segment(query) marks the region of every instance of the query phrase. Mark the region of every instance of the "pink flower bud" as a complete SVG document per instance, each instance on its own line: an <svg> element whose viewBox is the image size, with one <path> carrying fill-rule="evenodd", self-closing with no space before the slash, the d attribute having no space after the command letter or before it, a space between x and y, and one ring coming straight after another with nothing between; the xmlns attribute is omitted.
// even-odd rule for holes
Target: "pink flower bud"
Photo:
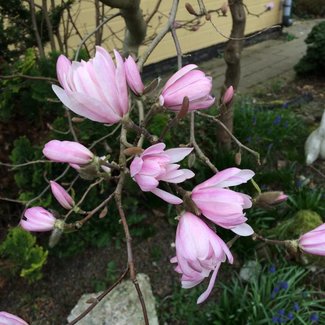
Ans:
<svg viewBox="0 0 325 325"><path fill-rule="evenodd" d="M52 140L44 146L43 153L47 158L53 161L58 162L73 164L80 165L85 165L91 162L94 156L91 151L84 146L77 142L67 141Z"/></svg>
<svg viewBox="0 0 325 325"><path fill-rule="evenodd" d="M224 2L220 8L221 12L222 12L223 16L226 16L228 10L228 6L229 7L227 2Z"/></svg>
<svg viewBox="0 0 325 325"><path fill-rule="evenodd" d="M175 243L176 249L176 256L171 259L171 263L179 263L174 270L182 275L181 280L183 288L192 288L200 283L213 272L207 290L201 294L197 301L198 304L206 300L211 292L215 282L217 274L222 262L225 262L227 256L229 263L233 264L233 257L229 249L220 237L199 218L193 214L186 211L180 218L176 233L176 239Z"/></svg>
<svg viewBox="0 0 325 325"><path fill-rule="evenodd" d="M29 324L22 319L15 315L3 311L1 312L0 313L0 325L27 325Z"/></svg>
<svg viewBox="0 0 325 325"><path fill-rule="evenodd" d="M198 67L192 63L183 67L170 78L165 85L159 98L160 105L174 111L180 111L182 107L183 99L186 95L189 99L189 111L204 109L206 109L213 105L215 99L210 94L212 87L212 81L211 77L207 77L201 70L193 70Z"/></svg>
<svg viewBox="0 0 325 325"><path fill-rule="evenodd" d="M272 1L270 2L265 5L266 10L269 11L273 9L274 7L274 2Z"/></svg>
<svg viewBox="0 0 325 325"><path fill-rule="evenodd" d="M271 208L287 200L288 196L283 193L284 192L276 191L268 191L270 192L265 192L258 195L255 199L255 204L263 208Z"/></svg>
<svg viewBox="0 0 325 325"><path fill-rule="evenodd" d="M63 187L54 181L50 181L51 190L54 196L60 204L64 208L69 210L72 209L75 204L73 199Z"/></svg>
<svg viewBox="0 0 325 325"><path fill-rule="evenodd" d="M323 256L325 256L325 223L321 225L303 235L299 238L299 248L306 253Z"/></svg>
<svg viewBox="0 0 325 325"><path fill-rule="evenodd" d="M48 231L53 230L56 219L53 215L52 213L41 207L33 207L26 210L20 224L22 228L28 231L32 231L39 232Z"/></svg>
<svg viewBox="0 0 325 325"><path fill-rule="evenodd" d="M236 186L246 182L254 176L254 172L248 169L244 170L236 168L229 168L219 172L214 176L202 183L196 186L192 191L191 198L204 216L216 224L224 228L229 229L241 236L249 236L254 233L253 229L246 223L247 219L243 210L251 207L252 205L251 199L248 195L238 192L232 191L226 187Z"/></svg>
<svg viewBox="0 0 325 325"><path fill-rule="evenodd" d="M132 56L129 56L125 61L124 63L126 75L127 82L129 86L135 95L140 96L141 96L144 90L144 86L142 82L138 67Z"/></svg>
<svg viewBox="0 0 325 325"><path fill-rule="evenodd" d="M234 93L234 91L233 86L229 86L231 87L228 87L225 93L224 92L223 101L222 99L223 104L227 104L228 103L232 100Z"/></svg>
<svg viewBox="0 0 325 325"><path fill-rule="evenodd" d="M58 58L57 65L57 76L62 88L53 84L52 89L65 106L66 106L75 113L91 120L103 123L112 124L119 122L128 111L129 107L128 102L128 94L124 64L121 56L118 52L114 50L116 65L114 63L110 55L103 47L96 46L96 56L87 62L83 61L79 62L75 61L71 62L63 54Z"/></svg>
<svg viewBox="0 0 325 325"><path fill-rule="evenodd" d="M176 196L158 188L159 181L163 181L171 183L180 183L194 176L193 172L187 169L179 169L180 165L175 163L185 158L194 148L175 148L164 151L165 147L165 143L159 143L151 146L142 152L139 156L135 157L130 166L130 170L131 176L140 187L142 191L149 191L156 195L167 202L173 204L178 204L182 203L182 200Z"/></svg>

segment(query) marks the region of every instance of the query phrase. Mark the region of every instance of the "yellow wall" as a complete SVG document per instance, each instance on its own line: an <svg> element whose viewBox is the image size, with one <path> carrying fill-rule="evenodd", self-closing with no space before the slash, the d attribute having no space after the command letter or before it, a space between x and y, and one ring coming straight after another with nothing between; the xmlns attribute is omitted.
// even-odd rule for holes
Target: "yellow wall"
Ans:
<svg viewBox="0 0 325 325"><path fill-rule="evenodd" d="M201 18L202 26L196 31L190 31L183 29L177 29L177 33L183 53L187 53L196 50L204 48L215 44L225 42L226 38L216 31L210 23ZM282 15L281 4L281 0L274 0L274 9L265 13L258 18L251 15L247 15L246 31L246 35L280 23ZM91 1L82 0L74 6L73 11L76 15L78 11L77 25L81 34L86 35L95 28L95 19L94 6ZM122 47L120 39L123 39L123 34L124 22L122 18L118 17L108 23L104 28L104 41L103 46L109 50ZM169 33L157 47L148 59L147 64L157 62L176 55L176 50L171 36ZM151 37L165 25L170 8L172 4L172 0L163 0L160 6L159 11L151 21L147 36ZM231 23L230 12L227 17L218 17L217 14L212 14L212 20L220 32L225 35L230 35ZM177 21L185 21L194 18L185 10L185 2L191 3L194 8L199 11L196 0L181 0L178 8ZM253 0L246 0L245 3L252 13L260 13L264 10L265 4L269 1ZM141 0L141 7L145 15L149 14L152 10L156 3L156 0ZM224 2L224 0L205 0L206 8L212 10L220 7ZM71 49L76 48L80 42L80 38L73 34L69 43ZM93 49L94 41L92 37L87 43L90 49ZM109 15L115 12L107 7L105 14ZM143 45L140 50L140 55L147 47ZM116 32L116 36L112 37L112 31Z"/></svg>

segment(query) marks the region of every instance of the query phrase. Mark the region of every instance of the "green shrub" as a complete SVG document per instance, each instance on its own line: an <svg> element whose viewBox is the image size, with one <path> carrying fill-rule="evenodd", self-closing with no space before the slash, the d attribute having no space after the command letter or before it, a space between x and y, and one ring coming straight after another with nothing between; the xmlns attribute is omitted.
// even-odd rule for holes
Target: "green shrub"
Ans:
<svg viewBox="0 0 325 325"><path fill-rule="evenodd" d="M0 246L0 255L3 259L3 265L0 269L0 271L5 276L9 274L14 275L18 274L22 277L27 279L30 282L36 281L42 278L42 268L47 260L48 251L37 245L35 236L19 227L9 229L9 232L6 238Z"/></svg>
<svg viewBox="0 0 325 325"><path fill-rule="evenodd" d="M324 59L325 55L325 22L322 22L315 26L314 26L312 30L307 37L305 41L307 45L307 51L305 55L298 63L295 67L295 70L298 76L305 77L303 76L313 75L324 76L325 70L325 63Z"/></svg>

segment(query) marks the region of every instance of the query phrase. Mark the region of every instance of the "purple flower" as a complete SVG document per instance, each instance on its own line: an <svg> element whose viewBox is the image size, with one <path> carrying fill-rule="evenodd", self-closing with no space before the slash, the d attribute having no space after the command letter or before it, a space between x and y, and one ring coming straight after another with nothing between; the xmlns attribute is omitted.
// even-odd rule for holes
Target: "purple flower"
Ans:
<svg viewBox="0 0 325 325"><path fill-rule="evenodd" d="M144 86L142 82L138 67L132 56L130 56L125 60L124 64L126 75L127 82L130 88L135 95L140 96L141 96L144 90Z"/></svg>
<svg viewBox="0 0 325 325"><path fill-rule="evenodd" d="M52 193L57 200L63 208L68 209L68 210L72 209L75 204L73 199L72 198L63 187L56 182L54 181L50 181L50 184Z"/></svg>
<svg viewBox="0 0 325 325"><path fill-rule="evenodd" d="M42 207L31 207L33 208L28 208L25 212L20 224L22 228L28 231L32 231L39 232L48 231L53 230L56 219L53 215L53 214L48 211Z"/></svg>
<svg viewBox="0 0 325 325"><path fill-rule="evenodd" d="M103 123L112 124L119 122L128 111L129 107L128 100L128 94L125 71L123 60L119 53L114 50L116 62L116 67L110 55L103 47L96 46L96 56L87 62L83 61L79 62L74 61L71 63L63 54L58 58L57 65L57 76L62 88L53 84L52 88L62 103L75 113L91 120Z"/></svg>
<svg viewBox="0 0 325 325"><path fill-rule="evenodd" d="M175 163L185 158L194 148L175 148L164 151L166 145L163 143L159 143L149 147L145 150L139 156L135 157L130 166L131 177L135 180L140 187L142 191L147 192L147 191L151 192L167 202L173 204L179 204L183 202L181 199L176 196L158 188L159 182L163 181L171 183L180 183L194 176L194 174L191 170L185 169L179 169L180 165Z"/></svg>
<svg viewBox="0 0 325 325"><path fill-rule="evenodd" d="M174 111L180 111L185 96L189 97L189 111L204 109L208 108L214 104L215 100L210 94L212 87L212 78L205 76L204 71L196 70L197 66L193 64L189 64L182 68L169 79L162 90L160 97L159 96L160 105Z"/></svg>
<svg viewBox="0 0 325 325"><path fill-rule="evenodd" d="M268 271L271 273L275 273L276 272L276 268L274 264L273 264L269 267Z"/></svg>
<svg viewBox="0 0 325 325"><path fill-rule="evenodd" d="M248 169L244 170L236 168L229 168L219 172L209 179L195 187L192 191L191 197L204 216L223 228L230 229L237 234L243 236L249 236L254 233L253 229L246 223L247 219L243 210L251 207L252 205L251 199L248 195L228 189L227 187L239 185L245 183L254 176L254 172Z"/></svg>
<svg viewBox="0 0 325 325"><path fill-rule="evenodd" d="M310 316L310 319L312 323L317 323L319 319L319 315L318 314L314 312L314 314L313 312Z"/></svg>
<svg viewBox="0 0 325 325"><path fill-rule="evenodd" d="M206 300L211 292L215 282L217 274L222 262L225 262L226 258L228 258L229 263L233 264L233 257L229 249L220 237L199 218L193 214L186 211L180 218L176 233L176 239L175 243L176 247L176 256L171 259L171 263L179 263L174 270L182 275L181 280L183 288L192 288L200 283L212 273L207 290L201 294L197 301L198 304Z"/></svg>
<svg viewBox="0 0 325 325"><path fill-rule="evenodd" d="M65 141L54 140L50 141L44 146L43 153L47 158L53 161L58 162L67 163L77 165L85 165L91 162L94 156L91 151L84 146L77 142L69 141Z"/></svg>
<svg viewBox="0 0 325 325"><path fill-rule="evenodd" d="M15 315L11 314L7 312L1 311L0 314L0 325L28 325L28 323L22 319Z"/></svg>
<svg viewBox="0 0 325 325"><path fill-rule="evenodd" d="M277 115L274 120L273 123L273 125L279 125L281 123L282 117L279 115Z"/></svg>
<svg viewBox="0 0 325 325"><path fill-rule="evenodd" d="M299 305L296 301L293 306L293 310L296 312L300 310L300 309Z"/></svg>
<svg viewBox="0 0 325 325"><path fill-rule="evenodd" d="M303 252L316 255L325 256L325 223L303 235L299 238L299 246Z"/></svg>

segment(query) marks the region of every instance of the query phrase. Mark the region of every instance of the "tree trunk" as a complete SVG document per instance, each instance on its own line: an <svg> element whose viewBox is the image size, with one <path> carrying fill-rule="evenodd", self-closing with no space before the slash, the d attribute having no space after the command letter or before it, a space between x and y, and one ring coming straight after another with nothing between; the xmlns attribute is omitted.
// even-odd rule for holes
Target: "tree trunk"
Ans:
<svg viewBox="0 0 325 325"><path fill-rule="evenodd" d="M246 15L242 0L232 0L229 4L229 6L232 18L232 31L224 53L224 58L227 66L224 85L221 90L221 94L220 101L221 105L220 114L220 119L231 132L233 132L233 110L232 105L233 101L231 101L227 104L222 104L222 99L226 90L229 86L233 86L235 91L237 91L240 79L240 59L243 46L246 20ZM227 132L219 126L217 134L217 139L222 148L229 150L231 147L231 138Z"/></svg>
<svg viewBox="0 0 325 325"><path fill-rule="evenodd" d="M142 11L140 7L140 0L99 0L103 3L111 7L120 9L121 14L125 21L126 27L125 35L124 39L123 50L125 56L132 53L133 55L137 56L139 47L144 39L146 35L147 26L142 14Z"/></svg>

